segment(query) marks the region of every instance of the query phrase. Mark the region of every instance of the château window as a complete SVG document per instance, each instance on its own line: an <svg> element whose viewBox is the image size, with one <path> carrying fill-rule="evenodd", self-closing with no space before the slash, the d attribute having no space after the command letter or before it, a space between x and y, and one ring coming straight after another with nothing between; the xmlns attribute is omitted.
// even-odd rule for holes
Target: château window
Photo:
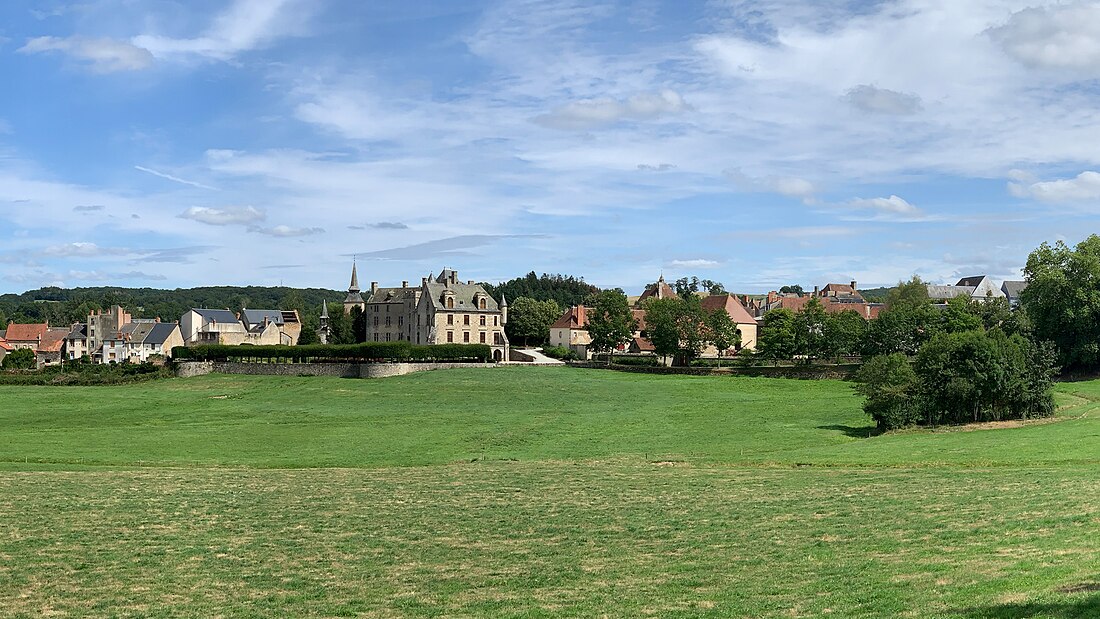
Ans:
<svg viewBox="0 0 1100 619"><path fill-rule="evenodd" d="M454 315L452 314L448 314L447 317L447 324L449 325L453 325L454 323Z"/></svg>
<svg viewBox="0 0 1100 619"><path fill-rule="evenodd" d="M483 315L481 316L480 317L480 326L486 326L487 324L487 317Z"/></svg>
<svg viewBox="0 0 1100 619"><path fill-rule="evenodd" d="M470 315L467 314L463 316L463 324L466 325L470 325Z"/></svg>
<svg viewBox="0 0 1100 619"><path fill-rule="evenodd" d="M463 335L463 342L465 343L469 343L470 339L470 333L468 332L464 332Z"/></svg>
<svg viewBox="0 0 1100 619"><path fill-rule="evenodd" d="M494 316L494 326L499 326L499 318L498 316Z"/></svg>
<svg viewBox="0 0 1100 619"><path fill-rule="evenodd" d="M453 331L447 331L447 342L451 344L454 340L453 335Z"/></svg>
<svg viewBox="0 0 1100 619"><path fill-rule="evenodd" d="M446 306L449 310L454 308L454 299L449 297L446 301Z"/></svg>
<svg viewBox="0 0 1100 619"><path fill-rule="evenodd" d="M479 303L479 308L482 309L486 309L487 307L486 299L484 298L480 298Z"/></svg>
<svg viewBox="0 0 1100 619"><path fill-rule="evenodd" d="M478 335L480 335L480 343L485 345L486 341L486 332L482 332Z"/></svg>

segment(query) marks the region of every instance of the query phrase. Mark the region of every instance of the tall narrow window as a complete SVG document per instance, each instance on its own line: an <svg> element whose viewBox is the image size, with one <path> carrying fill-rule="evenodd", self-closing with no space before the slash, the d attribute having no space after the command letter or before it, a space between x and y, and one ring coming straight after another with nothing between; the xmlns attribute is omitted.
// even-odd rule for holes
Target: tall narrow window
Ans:
<svg viewBox="0 0 1100 619"><path fill-rule="evenodd" d="M470 339L470 334L467 330L467 332L463 332L463 342L465 343L469 343Z"/></svg>
<svg viewBox="0 0 1100 619"><path fill-rule="evenodd" d="M452 344L453 340L453 331L447 331L447 342Z"/></svg>
<svg viewBox="0 0 1100 619"><path fill-rule="evenodd" d="M486 341L486 333L481 331L480 336L480 343L485 345Z"/></svg>
<svg viewBox="0 0 1100 619"><path fill-rule="evenodd" d="M470 325L470 315L467 314L463 316L463 324L466 325Z"/></svg>
<svg viewBox="0 0 1100 619"><path fill-rule="evenodd" d="M453 325L454 323L454 315L452 314L448 314L447 317L447 324L449 325Z"/></svg>
<svg viewBox="0 0 1100 619"><path fill-rule="evenodd" d="M480 317L480 326L486 326L487 322L487 317L483 315L481 316Z"/></svg>

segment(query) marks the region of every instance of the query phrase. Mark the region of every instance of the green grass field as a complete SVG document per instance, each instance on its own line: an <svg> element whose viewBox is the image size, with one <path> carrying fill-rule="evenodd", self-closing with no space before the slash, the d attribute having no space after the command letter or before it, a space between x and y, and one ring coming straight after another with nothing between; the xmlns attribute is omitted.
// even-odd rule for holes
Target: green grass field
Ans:
<svg viewBox="0 0 1100 619"><path fill-rule="evenodd" d="M82 617L355 617L954 617L976 619L1100 617L1100 381L1058 385L1059 417L1013 427L904 432L876 437L845 382L662 376L556 368L511 368L436 372L382 380L213 376L118 387L0 387L0 615Z"/></svg>

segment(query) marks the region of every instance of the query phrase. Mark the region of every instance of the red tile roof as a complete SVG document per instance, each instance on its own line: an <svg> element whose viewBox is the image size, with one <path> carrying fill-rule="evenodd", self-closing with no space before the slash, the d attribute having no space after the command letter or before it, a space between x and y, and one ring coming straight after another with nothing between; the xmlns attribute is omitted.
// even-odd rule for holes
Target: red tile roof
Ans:
<svg viewBox="0 0 1100 619"><path fill-rule="evenodd" d="M756 324L756 320L748 312L735 296L730 294L723 294L721 295L711 295L704 298L701 303L702 308L709 313L719 309L724 309L736 324Z"/></svg>
<svg viewBox="0 0 1100 619"><path fill-rule="evenodd" d="M645 290L639 298L637 302L639 306L648 299L655 297L659 299L669 298L676 296L675 290L666 283L662 276L656 283L648 285Z"/></svg>
<svg viewBox="0 0 1100 619"><path fill-rule="evenodd" d="M61 330L49 329L43 336L38 347L38 352L61 352L68 334L68 329Z"/></svg>
<svg viewBox="0 0 1100 619"><path fill-rule="evenodd" d="M5 338L8 342L15 342L19 343L28 342L38 342L40 338L44 337L48 331L48 324L10 324L6 333Z"/></svg>
<svg viewBox="0 0 1100 619"><path fill-rule="evenodd" d="M583 329L588 325L587 312L587 308L580 304L569 309L552 324L550 328L555 329L567 328L568 329Z"/></svg>
<svg viewBox="0 0 1100 619"><path fill-rule="evenodd" d="M6 351L10 351L14 350L14 349L11 345L7 343L7 341L2 338L0 338L0 349L2 349Z"/></svg>

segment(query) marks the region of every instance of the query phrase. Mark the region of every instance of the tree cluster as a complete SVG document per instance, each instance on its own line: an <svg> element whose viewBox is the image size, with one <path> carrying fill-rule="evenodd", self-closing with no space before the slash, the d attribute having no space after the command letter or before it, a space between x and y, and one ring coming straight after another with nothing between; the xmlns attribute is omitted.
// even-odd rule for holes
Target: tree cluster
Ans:
<svg viewBox="0 0 1100 619"><path fill-rule="evenodd" d="M482 284L488 293L499 302L504 295L509 301L511 314L513 300L524 297L540 301L554 301L561 309L583 304L590 295L600 291L597 287L587 283L581 278L556 274L543 274L539 277L533 270L525 276L494 285L486 283Z"/></svg>
<svg viewBox="0 0 1100 619"><path fill-rule="evenodd" d="M542 301L530 297L522 296L509 302L508 321L505 326L505 330L510 342L523 345L542 344L549 341L551 324L561 316L563 310L556 301L550 299Z"/></svg>
<svg viewBox="0 0 1100 619"><path fill-rule="evenodd" d="M829 314L819 300L815 298L810 300L800 312L795 313L788 309L777 309L768 312L764 315L757 344L757 353L764 358L775 361L797 359L807 362L817 359L836 358L842 356L858 355L863 351L869 327L867 320L852 310Z"/></svg>
<svg viewBox="0 0 1100 619"><path fill-rule="evenodd" d="M1051 343L1056 349L1059 363L1071 370L1093 372L1100 368L1100 236L1093 234L1073 248L1060 241L1052 245L1044 243L1030 254L1024 271L1028 284L1021 294L1021 301L1038 340Z"/></svg>

